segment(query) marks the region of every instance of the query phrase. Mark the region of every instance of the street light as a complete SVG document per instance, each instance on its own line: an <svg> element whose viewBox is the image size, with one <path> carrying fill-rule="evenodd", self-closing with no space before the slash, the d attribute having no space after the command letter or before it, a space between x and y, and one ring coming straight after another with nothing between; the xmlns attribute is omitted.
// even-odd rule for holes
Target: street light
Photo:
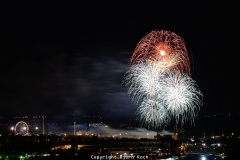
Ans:
<svg viewBox="0 0 240 160"><path fill-rule="evenodd" d="M42 116L43 120L43 135L44 133L44 115Z"/></svg>
<svg viewBox="0 0 240 160"><path fill-rule="evenodd" d="M12 132L13 134L14 127L11 127Z"/></svg>
<svg viewBox="0 0 240 160"><path fill-rule="evenodd" d="M76 135L75 128L76 120L74 123L74 135Z"/></svg>

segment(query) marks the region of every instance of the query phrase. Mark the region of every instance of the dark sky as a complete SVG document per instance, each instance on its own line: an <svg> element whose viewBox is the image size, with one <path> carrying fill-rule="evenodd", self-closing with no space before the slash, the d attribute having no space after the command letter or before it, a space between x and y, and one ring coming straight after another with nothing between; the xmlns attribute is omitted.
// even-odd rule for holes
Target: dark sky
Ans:
<svg viewBox="0 0 240 160"><path fill-rule="evenodd" d="M176 33L184 39L189 52L189 56L193 58L191 70L191 76L197 83L204 96L203 106L199 114L218 112L233 112L240 111L238 100L238 78L239 32L240 24L239 4L235 2L206 2L202 1L192 2L157 1L141 3L137 2L97 1L71 3L63 1L0 1L1 17L1 32L0 85L0 114L31 114L35 115L44 114L83 114L95 115L99 114L130 115L134 113L136 109L127 94L127 89L121 86L122 80L129 64L129 60L138 42L147 34L154 30L168 30Z"/></svg>

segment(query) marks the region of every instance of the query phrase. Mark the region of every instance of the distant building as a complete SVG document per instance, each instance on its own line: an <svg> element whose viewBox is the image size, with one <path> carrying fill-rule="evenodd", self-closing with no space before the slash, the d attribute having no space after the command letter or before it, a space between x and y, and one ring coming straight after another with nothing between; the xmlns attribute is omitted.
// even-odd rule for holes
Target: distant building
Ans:
<svg viewBox="0 0 240 160"><path fill-rule="evenodd" d="M166 130L161 130L163 131L159 131L157 134L161 136L171 136L173 139L178 140L178 133L176 133L170 132Z"/></svg>

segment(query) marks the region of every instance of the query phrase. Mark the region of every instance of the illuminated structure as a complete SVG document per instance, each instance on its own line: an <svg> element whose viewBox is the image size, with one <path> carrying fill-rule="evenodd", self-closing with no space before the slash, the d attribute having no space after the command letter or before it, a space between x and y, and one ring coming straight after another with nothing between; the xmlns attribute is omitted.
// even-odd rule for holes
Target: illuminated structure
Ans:
<svg viewBox="0 0 240 160"><path fill-rule="evenodd" d="M28 127L27 123L23 122L24 121L19 121L15 126L15 135L19 135L26 136L27 135L29 131L29 127Z"/></svg>

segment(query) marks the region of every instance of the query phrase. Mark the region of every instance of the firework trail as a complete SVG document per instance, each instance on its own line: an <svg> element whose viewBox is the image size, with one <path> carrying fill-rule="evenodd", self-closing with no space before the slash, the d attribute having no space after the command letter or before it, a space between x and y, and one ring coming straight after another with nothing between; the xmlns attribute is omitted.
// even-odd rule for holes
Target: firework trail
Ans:
<svg viewBox="0 0 240 160"><path fill-rule="evenodd" d="M137 63L141 63L142 58L143 59L151 59L153 58L159 61L165 62L163 63L170 68L174 68L179 70L190 75L190 65L187 51L184 40L179 36L173 32L161 30L162 31L152 31L140 40L140 41L136 47L132 56L130 60L130 64L132 65Z"/></svg>

